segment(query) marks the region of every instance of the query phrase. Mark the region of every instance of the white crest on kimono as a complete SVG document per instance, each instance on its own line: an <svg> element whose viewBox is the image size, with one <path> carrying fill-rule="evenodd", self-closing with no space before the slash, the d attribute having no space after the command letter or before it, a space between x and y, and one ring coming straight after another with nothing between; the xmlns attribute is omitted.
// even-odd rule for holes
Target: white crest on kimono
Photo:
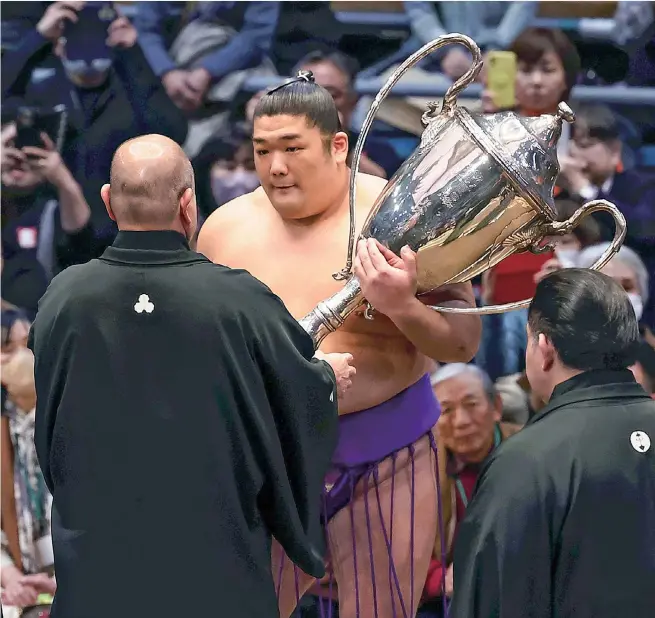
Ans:
<svg viewBox="0 0 655 618"><path fill-rule="evenodd" d="M630 441L632 446L637 452L644 453L648 451L651 445L651 441L649 435L642 431L634 431L630 437Z"/></svg>
<svg viewBox="0 0 655 618"><path fill-rule="evenodd" d="M334 391L332 391L330 395L330 402L333 402L334 400Z"/></svg>
<svg viewBox="0 0 655 618"><path fill-rule="evenodd" d="M147 313L152 313L154 309L154 304L150 301L149 296L145 294L141 294L138 299L137 303L134 305L134 309L137 313L141 313L145 311Z"/></svg>

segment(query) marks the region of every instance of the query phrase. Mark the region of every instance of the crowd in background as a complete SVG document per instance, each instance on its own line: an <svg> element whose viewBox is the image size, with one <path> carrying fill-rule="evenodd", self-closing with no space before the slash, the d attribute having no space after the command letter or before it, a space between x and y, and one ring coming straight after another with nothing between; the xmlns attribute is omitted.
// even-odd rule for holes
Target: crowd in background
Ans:
<svg viewBox="0 0 655 618"><path fill-rule="evenodd" d="M514 111L526 117L555 112L559 102L568 100L578 116L574 125L565 128L558 150L560 169L554 200L561 220L568 219L583 202L602 197L618 205L629 225L624 247L605 269L628 293L643 329L643 344L632 372L649 393L655 392L655 294L651 284L655 267L655 171L643 153L655 143L655 108L651 105L577 103L572 93L576 85L651 87L655 84L655 16L652 2L612 2L614 24L607 41L589 40L558 29L535 26L540 2L396 2L406 14L406 33L395 41L381 33L357 37L348 32L329 2L149 2L93 3L106 9L106 31L71 40L65 38L66 23L75 22L84 2L4 3L2 19L2 568L3 605L24 607L46 602L55 589L51 559L40 541L47 536L50 499L39 472L32 444L34 413L33 359L26 348L27 331L49 281L65 268L99 256L118 232L100 200L100 188L108 179L112 155L122 141L147 133L164 134L182 145L194 165L200 218L259 186L250 138L253 110L263 90L248 87L252 78L279 79L306 68L332 94L353 150L371 98L357 94L358 74L384 76L423 44L449 31L469 34L484 51L511 50L517 55ZM484 317L482 343L473 364L437 367L433 376L434 391L443 408L438 427L445 485L456 506L452 513L453 527L461 520L478 468L459 465L469 453L492 447L522 426L544 403L533 398L524 371L526 311ZM474 282L480 305L512 302L530 298L540 278L558 268L592 266L615 234L611 218L596 213L559 241L554 252L513 255ZM424 102L408 97L394 100L374 124L359 165L361 171L389 179L419 143L421 129L416 127ZM471 58L463 48L449 45L419 64L411 77L430 83L450 83L469 69ZM435 557L425 588L422 612L427 616L440 616L439 598L452 592L452 568ZM46 129L35 143L19 143L20 127L27 114L37 115ZM468 107L488 113L500 111L481 71L482 98L465 102ZM311 598L300 612L315 612ZM370 2L383 12L386 2Z"/></svg>

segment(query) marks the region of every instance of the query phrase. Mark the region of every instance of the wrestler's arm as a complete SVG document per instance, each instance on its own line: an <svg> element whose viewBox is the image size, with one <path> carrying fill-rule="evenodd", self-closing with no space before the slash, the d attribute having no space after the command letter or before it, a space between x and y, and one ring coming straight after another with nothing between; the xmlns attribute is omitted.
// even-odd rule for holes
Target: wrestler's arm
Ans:
<svg viewBox="0 0 655 618"><path fill-rule="evenodd" d="M441 305L468 308L477 306L471 283L460 283L445 286L420 298L413 298L399 311L390 316L395 325L420 352L429 357L440 362L468 362L475 356L480 342L482 325L480 317L476 315L465 315L438 313L426 305Z"/></svg>
<svg viewBox="0 0 655 618"><path fill-rule="evenodd" d="M387 315L404 335L422 354L439 362L469 362L475 355L478 349L481 337L481 321L479 316L471 315L440 314L426 306L440 304L448 306L469 308L477 306L472 286L469 282L444 286L433 292L422 296L420 300L413 296L404 304L391 314ZM387 182L380 178L366 177L366 185L367 201L372 204L386 186Z"/></svg>

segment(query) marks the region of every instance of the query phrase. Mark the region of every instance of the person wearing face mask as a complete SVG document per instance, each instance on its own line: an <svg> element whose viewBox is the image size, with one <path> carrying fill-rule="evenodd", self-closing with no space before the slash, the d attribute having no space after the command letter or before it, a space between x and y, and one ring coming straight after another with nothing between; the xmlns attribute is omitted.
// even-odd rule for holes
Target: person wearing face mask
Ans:
<svg viewBox="0 0 655 618"><path fill-rule="evenodd" d="M95 233L108 244L115 234L115 226L108 217L99 196L100 188L108 176L112 154L120 143L137 135L156 131L182 144L186 136L187 122L182 112L171 102L161 84L150 68L136 41L136 31L127 19L115 14L105 33L85 37L84 29L75 36L76 45L66 43L66 31L78 21L85 2L51 2L34 29L26 34L18 46L4 53L2 65L2 93L5 109L14 109L20 105L48 110L59 104L66 106L68 125L62 151L63 160L80 184L91 209ZM113 12L110 3L86 3L86 10L97 5L98 11Z"/></svg>
<svg viewBox="0 0 655 618"><path fill-rule="evenodd" d="M624 244L616 255L601 271L616 280L623 287L629 298L635 312L638 321L642 319L644 308L649 298L649 274L642 260L636 252ZM582 268L590 268L608 247L610 243L600 243L587 248L580 253L577 260L577 267Z"/></svg>
<svg viewBox="0 0 655 618"><path fill-rule="evenodd" d="M254 156L252 143L245 131L238 127L232 130L229 134L215 138L205 144L198 156L194 158L192 162L197 181L199 209L202 215L208 217L215 209L232 200L256 189L260 185L254 166Z"/></svg>

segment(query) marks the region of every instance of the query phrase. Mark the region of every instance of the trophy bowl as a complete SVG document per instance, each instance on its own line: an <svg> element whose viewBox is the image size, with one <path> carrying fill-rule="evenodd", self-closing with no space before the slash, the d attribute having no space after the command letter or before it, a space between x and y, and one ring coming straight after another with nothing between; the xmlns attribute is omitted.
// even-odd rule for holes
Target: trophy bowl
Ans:
<svg viewBox="0 0 655 618"><path fill-rule="evenodd" d="M567 221L558 222L552 193L559 173L556 150L564 122L574 122L575 116L567 104L560 103L556 114L527 118L510 111L491 114L474 114L457 105L457 95L475 79L482 66L480 50L473 40L461 34L451 34L440 37L413 54L394 72L375 98L363 125L353 156L350 184L350 231L346 266L334 278L347 281L341 291L321 303L299 322L318 346L327 335L340 327L348 316L366 301L355 276L351 274L355 241L355 200L359 163L364 143L378 109L395 84L407 70L433 51L447 44L460 43L467 47L473 58L472 67L448 89L439 112L437 103L430 103L422 118L425 128L418 147L389 181L372 208L360 234L361 238L373 238L397 254L405 244L417 253L418 297L444 285L468 281L516 252L542 252L554 248L544 240L570 233L585 216L600 210L608 211L615 219L615 234L612 243L592 268L602 269L620 249L626 234L626 221L616 206L604 200L594 200L583 205ZM436 311L452 313L491 314L527 307L531 302L527 300L513 303L471 308L431 306ZM366 316L371 319L373 307L368 303Z"/></svg>

